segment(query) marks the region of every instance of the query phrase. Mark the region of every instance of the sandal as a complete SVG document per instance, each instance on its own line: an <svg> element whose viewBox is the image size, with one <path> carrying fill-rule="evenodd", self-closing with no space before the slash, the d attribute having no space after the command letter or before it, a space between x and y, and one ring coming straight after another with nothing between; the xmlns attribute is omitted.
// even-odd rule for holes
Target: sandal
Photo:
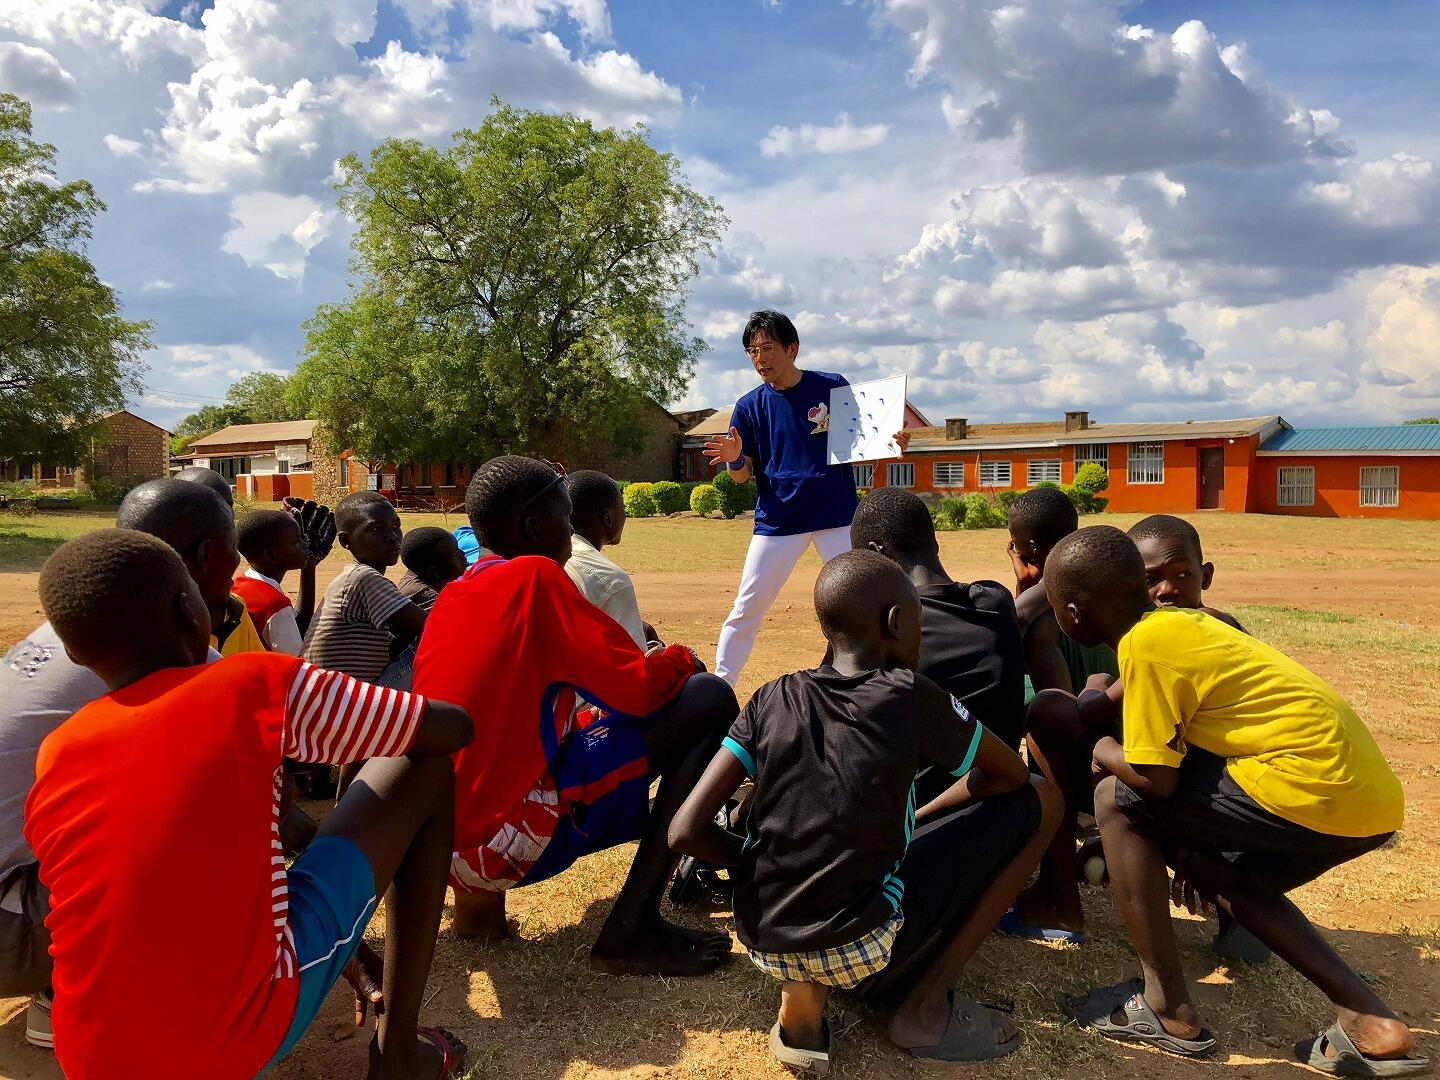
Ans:
<svg viewBox="0 0 1440 1080"><path fill-rule="evenodd" d="M1022 922L1016 908L1010 907L995 925L995 933L1026 940L1035 940L1055 942L1080 946L1087 942L1086 932L1035 926Z"/></svg>
<svg viewBox="0 0 1440 1080"><path fill-rule="evenodd" d="M778 1019L769 1034L769 1048L773 1056L783 1064L794 1069L813 1073L817 1076L826 1076L830 1073L831 1056L833 1049L833 1036L828 1020L823 1021L823 1028L826 1045L826 1051L815 1051L792 1047L784 1042L780 1024Z"/></svg>
<svg viewBox="0 0 1440 1080"><path fill-rule="evenodd" d="M1216 1046L1216 1038L1204 1028L1197 1039L1189 1040L1173 1035L1165 1029L1159 1018L1145 1000L1143 980L1137 977L1109 987L1095 988L1082 1000L1062 999L1062 1009L1079 1024L1114 1039L1144 1043L1180 1056L1197 1057L1208 1055ZM1118 1009L1122 1010L1126 1018L1125 1023L1116 1023L1111 1016Z"/></svg>
<svg viewBox="0 0 1440 1080"><path fill-rule="evenodd" d="M996 1037L1004 1028L1006 1022L999 1011L964 998L950 991L951 1010L946 1030L939 1043L932 1046L910 1047L908 1052L917 1059L953 1062L969 1062L995 1060L1019 1049L1022 1041L1018 1029L1007 1039L1000 1041Z"/></svg>
<svg viewBox="0 0 1440 1080"><path fill-rule="evenodd" d="M1295 1049L1297 1060L1329 1075L1353 1077L1397 1077L1418 1075L1430 1071L1431 1064L1428 1058L1377 1059L1365 1057L1338 1022L1313 1039L1297 1043ZM1326 1052L1332 1049L1336 1052L1332 1055Z"/></svg>
<svg viewBox="0 0 1440 1080"><path fill-rule="evenodd" d="M421 1039L427 1041L440 1050L442 1057L442 1064L436 1080L448 1080L458 1074L465 1064L465 1055L457 1049L458 1039L446 1029L438 1027L422 1027L417 1029L417 1036Z"/></svg>

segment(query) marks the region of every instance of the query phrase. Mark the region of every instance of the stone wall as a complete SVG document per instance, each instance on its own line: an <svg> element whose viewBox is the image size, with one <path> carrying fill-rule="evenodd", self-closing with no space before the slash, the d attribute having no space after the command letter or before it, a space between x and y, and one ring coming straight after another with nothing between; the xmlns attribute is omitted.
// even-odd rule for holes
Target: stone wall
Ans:
<svg viewBox="0 0 1440 1080"><path fill-rule="evenodd" d="M102 421L102 435L92 443L90 458L75 474L75 487L89 487L94 481L102 479L126 489L144 481L168 476L170 461L168 433L128 412L119 412Z"/></svg>

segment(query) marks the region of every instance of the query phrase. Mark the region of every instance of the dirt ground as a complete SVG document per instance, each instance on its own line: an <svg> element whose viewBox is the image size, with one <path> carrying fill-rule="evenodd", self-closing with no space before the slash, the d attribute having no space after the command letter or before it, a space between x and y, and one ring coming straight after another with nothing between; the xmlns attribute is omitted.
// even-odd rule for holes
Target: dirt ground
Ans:
<svg viewBox="0 0 1440 1080"><path fill-rule="evenodd" d="M1406 788L1407 827L1392 844L1301 889L1294 897L1337 947L1419 1033L1421 1052L1440 1055L1440 891L1432 878L1440 860L1440 702L1440 560L1433 523L1294 520L1213 513L1196 519L1218 572L1209 602L1237 613L1253 631L1315 668L1346 694L1371 726ZM562 878L511 894L511 911L522 920L519 938L493 947L460 941L443 925L423 1020L451 1026L471 1045L472 1077L606 1077L619 1075L765 1078L785 1075L764 1048L777 998L776 985L739 955L723 973L701 980L670 982L593 975L587 951L628 866L629 848L591 857ZM1189 976L1221 1049L1209 1063L1188 1062L1085 1035L1064 1022L1057 996L1134 973L1134 957L1105 890L1087 889L1090 943L1077 949L991 937L965 976L967 992L982 1001L1012 1003L1027 1040L1022 1050L998 1068L923 1065L888 1047L872 1017L846 1011L840 1019L836 1074L873 1077L1024 1075L1028 1077L1189 1076L1199 1071L1239 1078L1287 1078L1305 1071L1290 1060L1292 1043L1329 1025L1322 996L1277 960L1257 969L1231 970L1207 953L1212 925L1183 916L1179 925ZM746 522L634 521L614 556L634 574L643 612L669 640L684 641L708 660L733 596L748 537ZM7 647L41 621L35 583L44 554L65 536L108 523L99 515L80 520L0 522L0 646ZM818 660L822 645L809 599L819 562L811 552L788 584L767 622L740 689L743 700L760 682ZM363 1075L366 1038L350 1026L348 994L337 989L315 1027L272 1076L287 1080ZM943 533L943 559L956 578L1009 580L1003 532ZM53 1060L23 1044L24 1000L0 1000L0 1077L55 1078ZM156 1002L157 1042L184 1034L164 1031L164 1002ZM324 583L344 564L338 551L320 572ZM440 522L437 516L406 515L407 526ZM1106 517L1122 528L1133 519ZM383 912L369 933L383 930Z"/></svg>

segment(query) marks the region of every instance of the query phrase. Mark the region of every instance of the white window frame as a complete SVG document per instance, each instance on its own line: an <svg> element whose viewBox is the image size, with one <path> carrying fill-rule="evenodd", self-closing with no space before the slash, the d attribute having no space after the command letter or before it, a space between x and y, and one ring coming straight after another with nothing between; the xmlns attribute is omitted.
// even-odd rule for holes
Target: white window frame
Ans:
<svg viewBox="0 0 1440 1080"><path fill-rule="evenodd" d="M277 473L282 474L288 474L290 471L290 461L286 458L277 458Z"/></svg>
<svg viewBox="0 0 1440 1080"><path fill-rule="evenodd" d="M1400 480L1398 464L1387 466L1362 466L1359 471L1359 506L1363 508L1395 508L1399 507ZM1389 479L1393 476L1393 484Z"/></svg>
<svg viewBox="0 0 1440 1080"><path fill-rule="evenodd" d="M1280 466L1277 472L1277 507L1297 507L1314 505L1314 491L1315 471L1313 466Z"/></svg>
<svg viewBox="0 0 1440 1080"><path fill-rule="evenodd" d="M1008 459L983 460L978 463L977 478L979 487L986 488L1009 488L1013 486L1013 474L1012 461ZM987 480L987 470L990 475ZM1003 479L1001 475L1003 470Z"/></svg>
<svg viewBox="0 0 1440 1080"><path fill-rule="evenodd" d="M1127 484L1134 485L1164 484L1164 466L1165 444L1161 442L1136 442L1128 444L1127 455Z"/></svg>
<svg viewBox="0 0 1440 1080"><path fill-rule="evenodd" d="M886 483L887 487L908 488L913 488L915 481L915 464L910 462L887 463L886 470Z"/></svg>
<svg viewBox="0 0 1440 1080"><path fill-rule="evenodd" d="M342 491L348 492L350 483L350 461L348 457L343 457L339 459L338 468L338 477L339 485Z"/></svg>
<svg viewBox="0 0 1440 1080"><path fill-rule="evenodd" d="M1033 487L1042 483L1051 483L1057 485L1061 484L1061 459L1057 458L1051 459L1031 459L1027 461L1027 487Z"/></svg>
<svg viewBox="0 0 1440 1080"><path fill-rule="evenodd" d="M1109 468L1109 444L1104 443L1096 444L1076 444L1074 448L1074 467L1077 472L1085 464L1093 462L1101 464L1108 474Z"/></svg>
<svg viewBox="0 0 1440 1080"><path fill-rule="evenodd" d="M966 462L935 462L932 467L932 486L936 488L952 489L965 487Z"/></svg>
<svg viewBox="0 0 1440 1080"><path fill-rule="evenodd" d="M866 463L852 464L852 478L856 487L868 489L873 486L874 474L874 465Z"/></svg>

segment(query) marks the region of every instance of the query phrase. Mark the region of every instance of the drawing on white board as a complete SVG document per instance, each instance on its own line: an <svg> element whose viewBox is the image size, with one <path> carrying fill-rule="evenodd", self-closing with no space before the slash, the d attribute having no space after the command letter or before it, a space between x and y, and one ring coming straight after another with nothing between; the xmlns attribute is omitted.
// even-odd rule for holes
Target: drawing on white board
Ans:
<svg viewBox="0 0 1440 1080"><path fill-rule="evenodd" d="M834 388L831 393L828 414L828 450L830 464L872 461L899 456L900 450L892 436L904 428L907 376L899 376Z"/></svg>

